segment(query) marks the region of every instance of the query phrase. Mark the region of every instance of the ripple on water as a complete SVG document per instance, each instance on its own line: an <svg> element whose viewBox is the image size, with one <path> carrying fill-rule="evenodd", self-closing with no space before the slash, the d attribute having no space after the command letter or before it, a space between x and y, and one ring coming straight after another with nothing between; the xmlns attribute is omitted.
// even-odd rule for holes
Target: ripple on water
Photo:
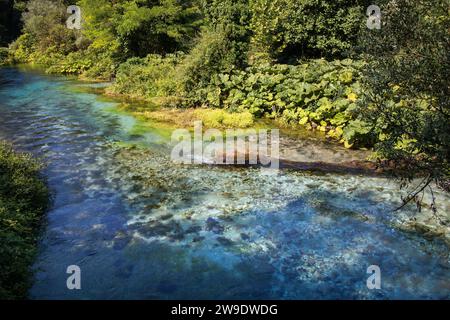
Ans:
<svg viewBox="0 0 450 320"><path fill-rule="evenodd" d="M397 185L387 179L337 175L315 175L285 171L270 175L257 169L234 169L203 166L182 166L171 163L168 157L168 146L160 145L164 138L158 135L156 130L142 133L133 130L137 120L112 110L116 104L98 100L95 94L65 91L63 86L74 83L64 79L23 72L14 69L0 69L0 75L10 80L0 85L0 137L13 141L19 148L43 157L48 164L44 172L54 195L53 207L48 213L46 228L41 240L39 256L35 264L35 282L30 294L33 298L118 298L279 299L352 299L415 298L438 299L450 297L450 264L447 247L439 241L428 241L418 235L402 232L395 227L395 220L412 218L414 211L410 207L395 216L389 213L398 203ZM66 267L73 263L82 268L82 290L77 292L66 290ZM366 288L367 266L378 264L382 271L382 290L375 292ZM442 212L449 212L450 199L447 195L437 193ZM145 148L129 148L132 144L145 145ZM339 157L348 157L347 153L338 151ZM299 152L294 147L286 152Z"/></svg>

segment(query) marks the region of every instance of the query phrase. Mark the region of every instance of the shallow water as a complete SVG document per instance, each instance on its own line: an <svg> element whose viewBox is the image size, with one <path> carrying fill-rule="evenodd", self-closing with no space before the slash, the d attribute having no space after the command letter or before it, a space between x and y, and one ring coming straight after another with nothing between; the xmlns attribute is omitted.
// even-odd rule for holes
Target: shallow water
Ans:
<svg viewBox="0 0 450 320"><path fill-rule="evenodd" d="M402 232L394 228L392 223L400 218L390 213L399 203L398 186L389 179L347 175L322 175L285 171L276 173L253 169L176 165L170 161L166 129L156 127L145 130L134 130L142 125L132 117L116 110L117 104L93 94L70 89L85 85L73 80L14 69L0 69L0 138L12 141L18 148L43 158L47 165L44 173L54 196L40 243L39 255L34 266L36 272L29 298L70 299L176 299L437 299L450 298L450 264L448 247L438 241L428 241L420 236ZM82 290L68 290L66 286L66 268L70 265L81 266ZM366 285L367 269L371 265L379 265L382 273L382 290L369 290ZM440 209L448 213L450 201L449 196L437 193ZM415 214L414 208L407 208L399 216L404 218Z"/></svg>

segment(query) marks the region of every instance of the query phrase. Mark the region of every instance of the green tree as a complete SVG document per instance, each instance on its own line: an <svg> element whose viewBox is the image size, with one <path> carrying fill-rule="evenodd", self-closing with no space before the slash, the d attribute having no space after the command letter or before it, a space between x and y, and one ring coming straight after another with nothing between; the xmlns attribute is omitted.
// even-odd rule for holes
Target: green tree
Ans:
<svg viewBox="0 0 450 320"><path fill-rule="evenodd" d="M443 186L448 184L450 176L450 111L449 107L450 49L449 31L450 27L449 5L447 0L398 0L381 3L382 12L382 30L367 30L362 37L362 43L366 50L366 59L371 62L364 75L366 98L362 109L364 117L372 126L379 139L376 149L381 159L389 160L403 168L402 175L407 187L412 178L422 177L422 182L409 191L404 203L414 200L420 205L418 197L434 181Z"/></svg>
<svg viewBox="0 0 450 320"><path fill-rule="evenodd" d="M83 32L88 39L92 40L92 48L115 52L123 61L127 58L136 56L143 57L151 53L164 54L186 49L198 31L200 16L199 10L191 1L186 1L182 4L176 0L138 0L117 2L105 0L94 1L86 0L80 0L79 4L82 9L84 19Z"/></svg>
<svg viewBox="0 0 450 320"><path fill-rule="evenodd" d="M247 64L247 57L251 32L249 28L249 23L251 15L249 9L248 0L200 0L200 5L205 24L201 36L194 47L181 65L179 75L183 94L193 99L193 104L201 104L206 97L207 88L218 74L224 72L230 72L234 69L244 68Z"/></svg>
<svg viewBox="0 0 450 320"><path fill-rule="evenodd" d="M139 1L129 1L121 5L121 9L122 13L116 21L116 29L118 37L124 51L133 56L138 56L143 57L150 53L154 53L163 54L187 49L198 31L200 20L200 13L199 8L195 6L189 1L184 1L182 5L178 0L163 0L157 1L141 0Z"/></svg>
<svg viewBox="0 0 450 320"><path fill-rule="evenodd" d="M324 57L331 58L345 56L346 52L351 50L357 39L361 24L364 20L364 13L366 1L362 0L250 0L250 4L252 13L251 28L254 34L252 41L255 50L264 53L271 58L287 61L295 60L301 57L309 58Z"/></svg>
<svg viewBox="0 0 450 320"><path fill-rule="evenodd" d="M76 39L73 31L66 28L65 23L67 17L66 10L66 6L62 0L31 0L26 4L26 9L22 15L23 25L24 23L23 32L31 35L37 50L44 52L50 48L54 48L55 51L65 54L75 50L75 41Z"/></svg>

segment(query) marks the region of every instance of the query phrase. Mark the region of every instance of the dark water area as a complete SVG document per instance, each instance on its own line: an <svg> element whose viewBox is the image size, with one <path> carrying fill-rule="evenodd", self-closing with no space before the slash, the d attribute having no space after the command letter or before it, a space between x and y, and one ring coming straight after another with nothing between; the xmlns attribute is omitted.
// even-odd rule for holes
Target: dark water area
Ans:
<svg viewBox="0 0 450 320"><path fill-rule="evenodd" d="M117 111L118 103L106 100L97 94L73 90L87 85L73 79L44 75L36 72L4 67L0 72L0 138L12 142L19 150L30 152L47 163L43 173L53 194L53 204L47 215L34 268L36 277L28 296L34 299L450 299L450 264L448 247L438 241L429 241L420 236L399 231L390 223L400 218L390 212L399 204L398 185L389 179L351 175L314 174L288 171L268 172L253 168L230 168L177 165L170 161L170 133L166 129L146 127L132 116ZM378 265L382 273L382 290L369 290L366 285L369 265ZM68 265L78 265L81 269L81 290L67 290ZM450 201L448 195L437 193L442 210L448 210ZM414 215L414 208L406 208L401 214L402 218Z"/></svg>

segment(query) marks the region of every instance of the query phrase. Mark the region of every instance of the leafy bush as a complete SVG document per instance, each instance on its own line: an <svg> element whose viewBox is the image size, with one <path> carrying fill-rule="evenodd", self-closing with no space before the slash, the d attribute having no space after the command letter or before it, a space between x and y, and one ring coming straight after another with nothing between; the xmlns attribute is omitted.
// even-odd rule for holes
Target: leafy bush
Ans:
<svg viewBox="0 0 450 320"><path fill-rule="evenodd" d="M166 54L189 48L192 41L198 31L201 19L199 9L196 5L196 1L161 0L145 1L119 1L119 2L104 0L93 1L89 0L79 0L79 4L83 9L83 14L85 18L83 33L88 39L92 40L92 47L113 53L114 58L123 61L133 56L144 57L149 54Z"/></svg>
<svg viewBox="0 0 450 320"><path fill-rule="evenodd" d="M31 56L35 50L34 48L35 40L30 33L24 33L10 45L10 49L12 53L13 61L19 63L26 63L31 62Z"/></svg>
<svg viewBox="0 0 450 320"><path fill-rule="evenodd" d="M356 44L360 27L365 22L364 15L367 1L359 0L250 0L250 4L252 13L251 28L254 34L252 41L257 50L265 52L272 58L290 61L299 57L309 58L314 57L341 57Z"/></svg>
<svg viewBox="0 0 450 320"><path fill-rule="evenodd" d="M175 69L181 60L182 54L170 54L164 57L155 54L149 55L145 58L132 58L120 65L117 72L115 84L109 90L110 93L127 95L129 97L144 98L148 99L156 97L165 97L175 95L177 85L175 81L176 76Z"/></svg>
<svg viewBox="0 0 450 320"><path fill-rule="evenodd" d="M49 195L46 186L39 176L41 165L28 155L15 153L10 145L0 142L0 264L0 299L25 299L30 282L30 266L35 255L37 238L41 220L47 206Z"/></svg>
<svg viewBox="0 0 450 320"><path fill-rule="evenodd" d="M143 57L151 53L156 54L174 53L178 50L187 49L198 31L200 19L200 11L193 1L164 0L162 1L152 1L147 4L143 1L126 1L117 7L122 9L120 16L114 19L115 29L122 49L133 56Z"/></svg>
<svg viewBox="0 0 450 320"><path fill-rule="evenodd" d="M182 94L190 99L189 105L200 104L206 97L207 93L206 88L210 83L213 76L219 73L229 72L236 68L244 68L247 64L247 57L250 35L248 24L251 15L248 4L248 0L200 0L202 11L205 17L205 26L202 33L195 46L186 57L177 72L180 76L179 82Z"/></svg>
<svg viewBox="0 0 450 320"><path fill-rule="evenodd" d="M372 143L372 132L362 120L358 119L359 113L357 102L362 94L359 81L360 73L363 63L347 60L328 62L324 60L314 60L296 66L288 65L261 65L249 67L244 70L237 70L224 74L220 74L212 81L207 90L206 98L203 102L206 106L216 108L223 108L234 112L247 111L257 117L267 117L277 119L291 125L299 124L308 128L328 132L329 137L346 142L346 146L359 145L368 145Z"/></svg>
<svg viewBox="0 0 450 320"><path fill-rule="evenodd" d="M27 3L26 10L22 16L24 24L24 33L30 34L34 41L35 50L43 52L50 47L57 47L57 51L60 53L65 54L75 50L75 36L74 31L70 30L65 26L66 14L66 7L62 0L31 0Z"/></svg>
<svg viewBox="0 0 450 320"><path fill-rule="evenodd" d="M448 1L442 0L418 1L398 0L394 1L384 1L379 5L382 9L382 29L369 32L363 35L362 42L366 50L366 59L370 62L370 66L364 70L363 86L366 93L363 103L368 106L363 115L368 122L374 127L379 139L375 147L381 159L386 159L409 168L403 172L408 179L426 173L430 176L416 190L422 190L433 180L448 180L450 176L450 120L449 97L450 55L450 43L449 39L450 21Z"/></svg>
<svg viewBox="0 0 450 320"><path fill-rule="evenodd" d="M222 33L232 52L235 60L232 64L238 67L242 67L246 65L249 42L251 34L249 23L252 13L248 0L200 0L202 11L205 16L205 23L207 30Z"/></svg>
<svg viewBox="0 0 450 320"><path fill-rule="evenodd" d="M26 10L22 13L23 27L23 34L15 41L10 46L12 54L13 60L20 63L36 63L48 67L61 61L63 57L77 50L76 43L76 37L74 31L65 27L66 11L66 7L62 0L30 0L26 5Z"/></svg>
<svg viewBox="0 0 450 320"><path fill-rule="evenodd" d="M115 77L116 71L120 63L116 60L111 52L98 50L97 50L90 47L84 52L86 55L85 61L90 63L85 71L83 71L82 76L86 78L91 79L110 80Z"/></svg>
<svg viewBox="0 0 450 320"><path fill-rule="evenodd" d="M189 55L185 57L182 63L178 68L179 82L184 95L189 96L195 101L200 101L204 98L201 90L208 86L213 75L222 72L229 72L235 67L235 63L238 55L228 41L222 32L214 31L208 31L203 33L198 43L193 49Z"/></svg>
<svg viewBox="0 0 450 320"><path fill-rule="evenodd" d="M84 57L78 52L73 52L66 56L56 60L52 62L50 66L46 71L49 73L74 74L78 74L90 67L90 61L82 58ZM45 64L41 62L40 64Z"/></svg>
<svg viewBox="0 0 450 320"><path fill-rule="evenodd" d="M1 48L0 46L0 66L7 63L9 59L9 50L6 48Z"/></svg>

